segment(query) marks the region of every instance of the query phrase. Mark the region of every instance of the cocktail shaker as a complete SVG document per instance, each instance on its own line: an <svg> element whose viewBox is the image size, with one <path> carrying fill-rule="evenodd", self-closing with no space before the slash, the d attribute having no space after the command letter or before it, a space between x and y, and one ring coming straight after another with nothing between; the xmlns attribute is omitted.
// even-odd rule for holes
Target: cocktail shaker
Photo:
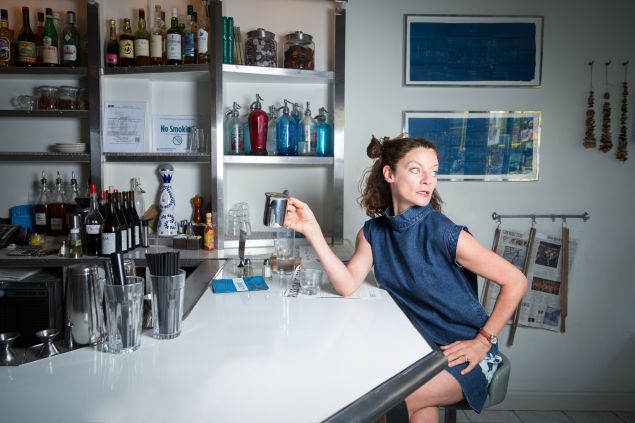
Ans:
<svg viewBox="0 0 635 423"><path fill-rule="evenodd" d="M283 193L267 192L265 194L266 198L263 217L263 225L270 227L283 227L285 218L287 205L289 196L288 193Z"/></svg>
<svg viewBox="0 0 635 423"><path fill-rule="evenodd" d="M99 279L97 265L83 264L68 266L68 276L66 290L66 329L71 331L72 342L77 346L101 343L104 331L103 312L103 279Z"/></svg>

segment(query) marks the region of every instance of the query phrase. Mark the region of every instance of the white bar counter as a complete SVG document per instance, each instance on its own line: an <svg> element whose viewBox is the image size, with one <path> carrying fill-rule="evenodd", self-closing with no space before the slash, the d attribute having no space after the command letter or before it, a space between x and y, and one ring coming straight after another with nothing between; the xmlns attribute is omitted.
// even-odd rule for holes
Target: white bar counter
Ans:
<svg viewBox="0 0 635 423"><path fill-rule="evenodd" d="M377 288L380 298L355 299L306 297L290 298L283 295L288 280L275 275L268 291L215 294L208 288L184 322L182 334L173 340L156 340L144 333L140 349L132 353L117 355L101 351L101 347L88 347L15 367L0 367L0 421L4 423L23 422L274 422L363 421L384 411L439 371L445 363L441 355L431 349L386 292ZM206 279L211 280L217 267L209 265ZM204 276L204 262L196 273Z"/></svg>

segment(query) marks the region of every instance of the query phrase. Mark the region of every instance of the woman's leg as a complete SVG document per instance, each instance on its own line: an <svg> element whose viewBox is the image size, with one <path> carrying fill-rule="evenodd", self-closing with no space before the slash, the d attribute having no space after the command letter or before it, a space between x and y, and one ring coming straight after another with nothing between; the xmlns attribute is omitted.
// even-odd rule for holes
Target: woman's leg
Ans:
<svg viewBox="0 0 635 423"><path fill-rule="evenodd" d="M457 380L448 372L445 370L438 374L405 399L410 417L410 423L438 423L438 407L457 403L463 399L463 395L461 387Z"/></svg>

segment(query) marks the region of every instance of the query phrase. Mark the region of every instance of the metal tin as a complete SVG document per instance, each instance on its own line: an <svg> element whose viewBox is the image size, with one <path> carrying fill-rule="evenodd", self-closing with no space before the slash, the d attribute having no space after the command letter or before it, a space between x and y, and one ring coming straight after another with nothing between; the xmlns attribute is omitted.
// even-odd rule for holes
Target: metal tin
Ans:
<svg viewBox="0 0 635 423"><path fill-rule="evenodd" d="M266 198L263 219L263 225L270 227L283 227L284 223L289 196L283 193L267 192L265 194Z"/></svg>

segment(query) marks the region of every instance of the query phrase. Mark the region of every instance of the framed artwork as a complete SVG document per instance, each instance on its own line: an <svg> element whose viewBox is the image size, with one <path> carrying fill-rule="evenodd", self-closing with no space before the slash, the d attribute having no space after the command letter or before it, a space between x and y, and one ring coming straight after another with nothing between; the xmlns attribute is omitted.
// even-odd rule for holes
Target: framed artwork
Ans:
<svg viewBox="0 0 635 423"><path fill-rule="evenodd" d="M426 111L404 111L402 117L402 131L407 133L412 137L422 137L434 143L439 153L439 180L449 180L462 181L467 180L490 181L536 181L538 177L538 164L541 122L541 111L474 111L452 112Z"/></svg>
<svg viewBox="0 0 635 423"><path fill-rule="evenodd" d="M449 86L510 86L539 87L541 83L543 28L544 17L540 16L489 16L431 15L404 15L404 85Z"/></svg>

